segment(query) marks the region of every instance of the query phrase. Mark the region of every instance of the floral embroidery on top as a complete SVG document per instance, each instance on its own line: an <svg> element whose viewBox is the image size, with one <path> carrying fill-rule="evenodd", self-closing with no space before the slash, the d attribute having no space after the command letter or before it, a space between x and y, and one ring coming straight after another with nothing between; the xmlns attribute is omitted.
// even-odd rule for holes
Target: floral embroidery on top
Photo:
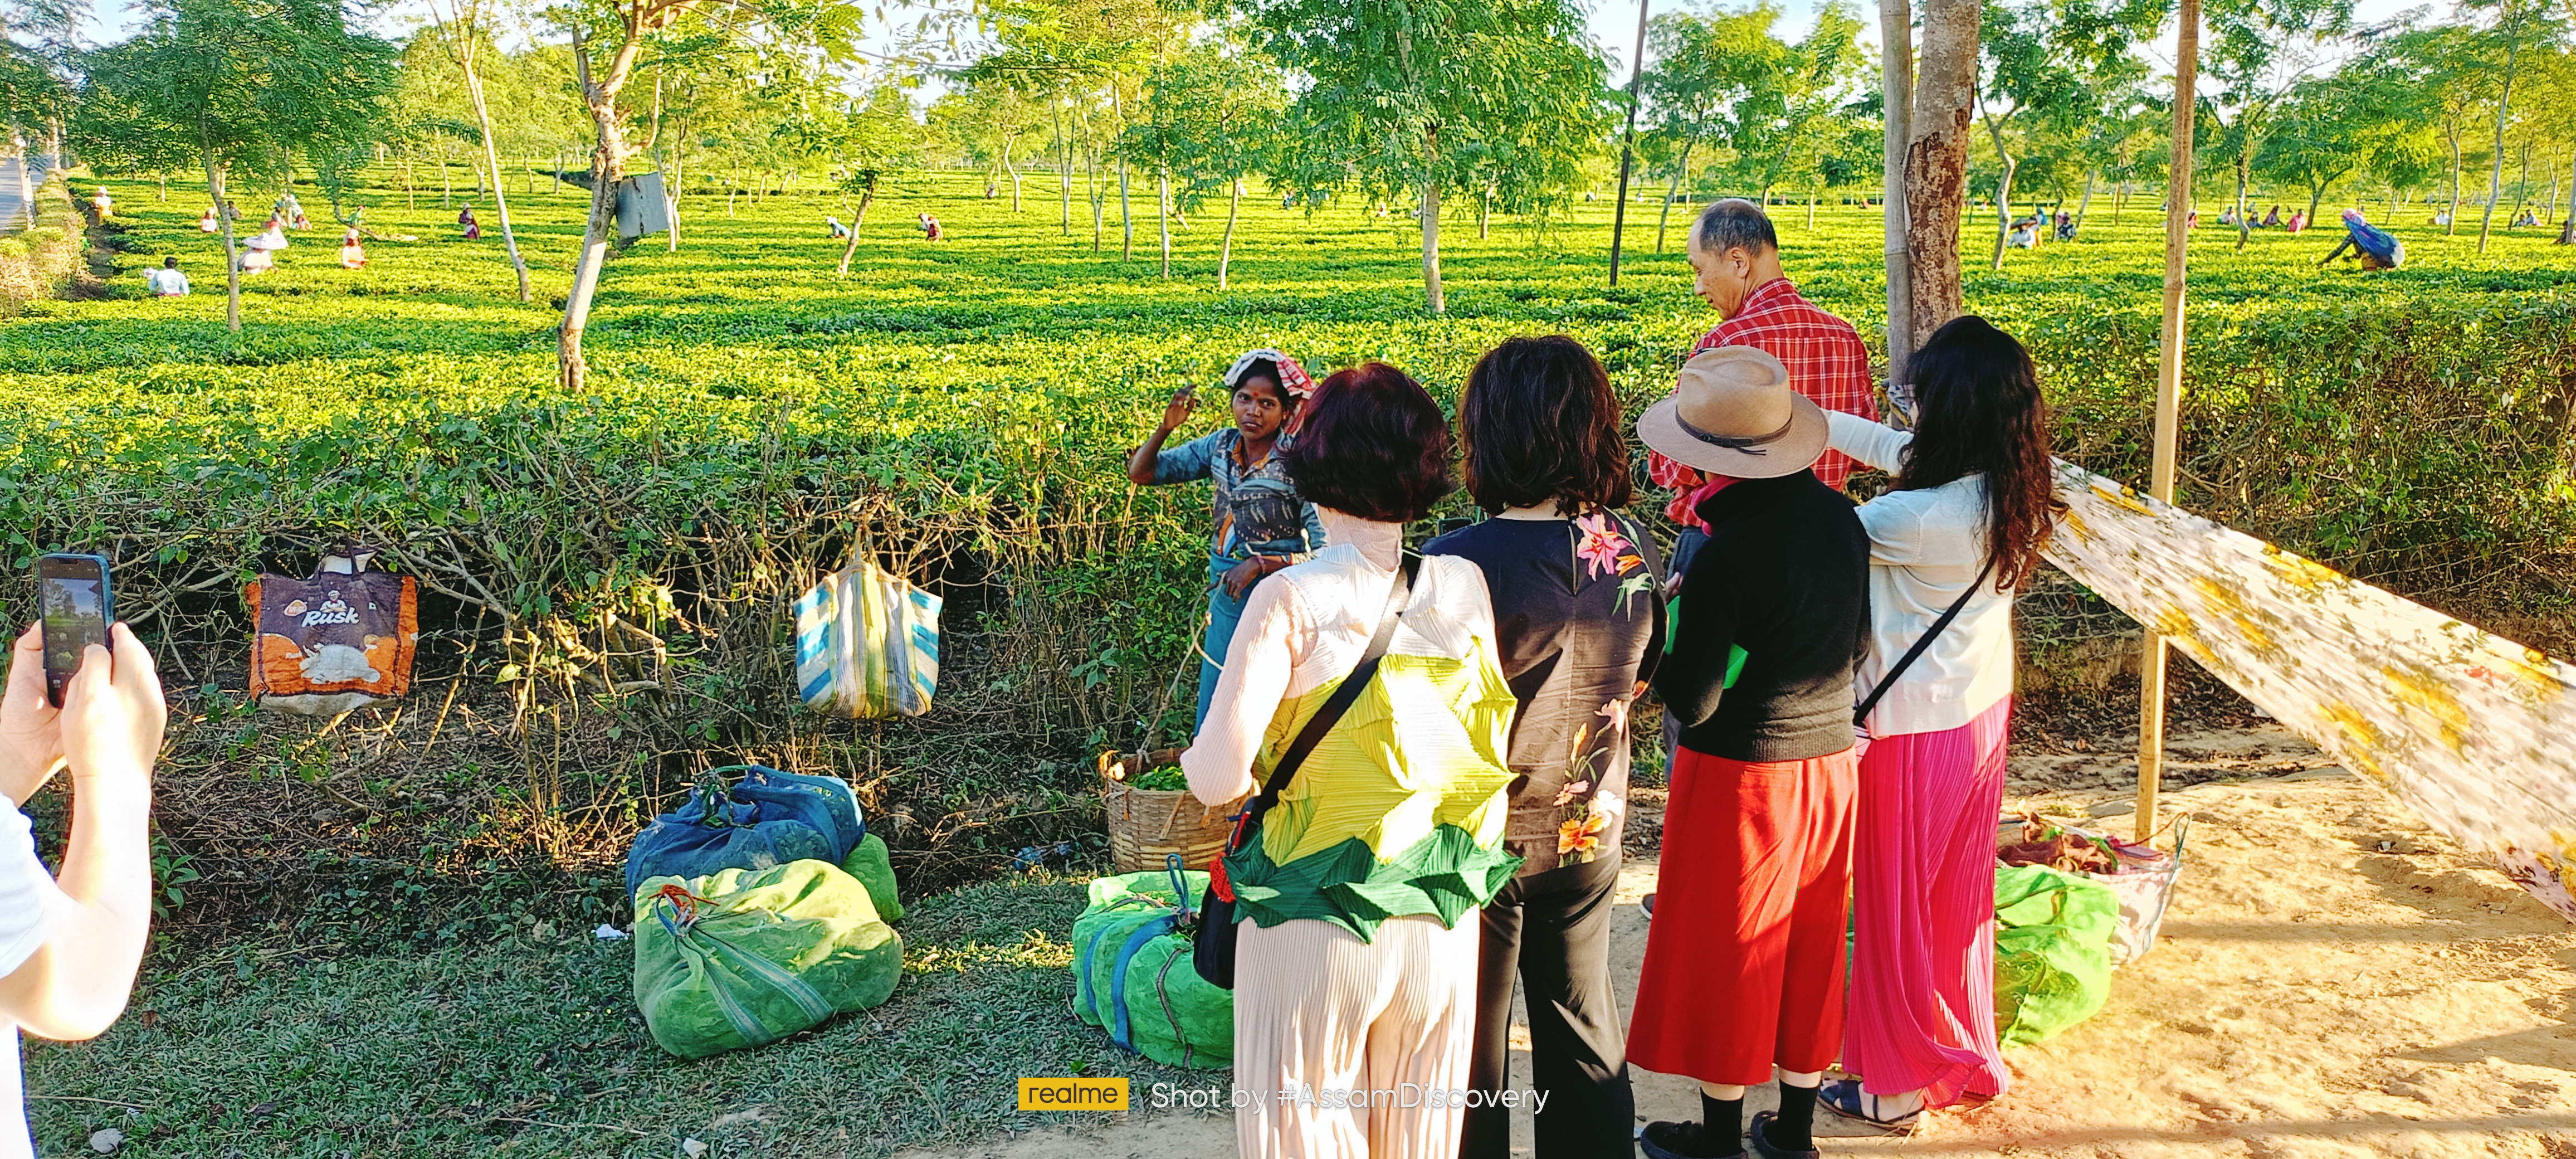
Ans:
<svg viewBox="0 0 2576 1159"><path fill-rule="evenodd" d="M1606 513L1596 513L1576 519L1575 524L1583 536L1577 548L1577 557L1589 565L1589 577L1594 578L1610 575L1622 575L1645 566L1642 556Z"/></svg>
<svg viewBox="0 0 2576 1159"><path fill-rule="evenodd" d="M1629 700L1611 699L1594 714L1608 722L1596 733L1589 724L1579 729L1569 750L1568 761L1575 779L1569 779L1550 804L1567 812L1558 826L1558 853L1566 862L1576 864L1594 861L1601 853L1601 835L1608 830L1623 802L1613 793L1595 793L1594 766L1604 754L1601 749L1627 744ZM1600 744L1586 747L1597 738Z"/></svg>

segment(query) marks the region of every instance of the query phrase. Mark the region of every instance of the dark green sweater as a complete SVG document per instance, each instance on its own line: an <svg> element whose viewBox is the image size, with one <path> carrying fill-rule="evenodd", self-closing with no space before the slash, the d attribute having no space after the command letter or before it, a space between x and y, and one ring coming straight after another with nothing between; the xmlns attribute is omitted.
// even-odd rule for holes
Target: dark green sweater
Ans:
<svg viewBox="0 0 2576 1159"><path fill-rule="evenodd" d="M1750 762L1805 760L1839 753L1853 746L1854 670L1868 643L1868 537L1850 500L1804 471L1783 478L1735 482L1704 501L1697 510L1711 536L1686 575L1668 631L1669 649L1654 678L1655 687L1682 724L1681 745L1703 754ZM1742 647L1747 658L1733 688L1724 687L1731 647Z"/></svg>

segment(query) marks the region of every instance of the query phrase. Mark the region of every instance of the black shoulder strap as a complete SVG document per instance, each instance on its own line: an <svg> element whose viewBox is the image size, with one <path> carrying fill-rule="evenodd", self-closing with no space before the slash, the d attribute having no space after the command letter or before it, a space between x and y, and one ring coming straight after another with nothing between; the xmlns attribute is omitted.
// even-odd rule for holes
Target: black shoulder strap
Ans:
<svg viewBox="0 0 2576 1159"><path fill-rule="evenodd" d="M1983 588L1994 567L1994 559L1990 556L1977 578L1916 641L1911 647L1882 678L1854 713L1855 726L1864 723L1868 714L1899 678L1961 613L1968 602Z"/></svg>
<svg viewBox="0 0 2576 1159"><path fill-rule="evenodd" d="M1277 800L1302 763L1369 685L1391 643L1400 615L1409 600L1410 590L1421 566L1420 556L1404 553L1390 589L1380 623L1353 671L1306 723L1279 760L1262 791L1246 810L1256 822Z"/></svg>

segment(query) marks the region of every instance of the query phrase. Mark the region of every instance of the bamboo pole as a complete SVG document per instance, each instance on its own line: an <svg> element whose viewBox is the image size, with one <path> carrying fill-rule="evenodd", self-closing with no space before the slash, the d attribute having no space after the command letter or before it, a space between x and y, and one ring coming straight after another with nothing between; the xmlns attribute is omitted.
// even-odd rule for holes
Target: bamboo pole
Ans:
<svg viewBox="0 0 2576 1159"><path fill-rule="evenodd" d="M2150 493L2158 500L2171 502L2175 478L2179 402L2184 362L2188 224L2192 198L2192 147L2201 0L2180 0L2170 168L2167 179L2167 242L2159 365L2154 417ZM2156 832L2163 749L2167 648L2165 638L2150 625L2143 640L2139 765L2135 818L2136 841L2145 842Z"/></svg>
<svg viewBox="0 0 2576 1159"><path fill-rule="evenodd" d="M1636 52L1632 65L1632 78L1628 90L1628 106L1622 146L1622 160L1614 218L1608 275L1608 286L1618 286L1625 218L1633 161L1634 124L1638 109L1642 71L1643 45L1647 30L1649 0L1640 0ZM1480 234L1483 227L1480 214Z"/></svg>
<svg viewBox="0 0 2576 1159"><path fill-rule="evenodd" d="M1887 281L1887 321L1888 383L1892 387L1907 380L1907 363L1913 350L1910 295L1911 274L1905 182L1906 154L1910 139L1913 80L1910 0L1880 0L1883 52L1882 94L1884 115L1883 196L1884 253Z"/></svg>

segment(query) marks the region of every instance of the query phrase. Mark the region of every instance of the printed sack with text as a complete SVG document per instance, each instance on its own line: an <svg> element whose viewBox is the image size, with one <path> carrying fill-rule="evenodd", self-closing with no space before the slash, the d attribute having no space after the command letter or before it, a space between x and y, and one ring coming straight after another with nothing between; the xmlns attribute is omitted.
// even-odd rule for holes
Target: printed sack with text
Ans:
<svg viewBox="0 0 2576 1159"><path fill-rule="evenodd" d="M367 553L325 556L321 570L303 579L265 573L247 587L243 598L257 619L249 677L249 692L262 707L310 715L336 714L409 689L418 630L415 578L367 568Z"/></svg>

